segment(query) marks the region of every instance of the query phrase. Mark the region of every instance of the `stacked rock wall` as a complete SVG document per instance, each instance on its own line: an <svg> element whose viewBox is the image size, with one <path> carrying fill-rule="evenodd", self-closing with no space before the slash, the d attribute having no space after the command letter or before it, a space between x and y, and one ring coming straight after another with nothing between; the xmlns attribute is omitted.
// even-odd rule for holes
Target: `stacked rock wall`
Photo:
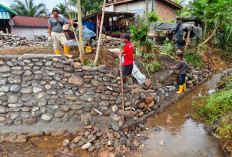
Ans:
<svg viewBox="0 0 232 157"><path fill-rule="evenodd" d="M113 112L110 107L121 103L120 99L120 83L115 76L107 71L105 66L91 67L82 66L77 62L75 63L71 60L66 60L65 58L46 55L28 55L24 56L1 56L0 59L0 126L21 125L30 125L38 122L67 121L72 118L81 119L85 119L98 114L96 110L109 115ZM115 113L119 110L115 109Z"/></svg>

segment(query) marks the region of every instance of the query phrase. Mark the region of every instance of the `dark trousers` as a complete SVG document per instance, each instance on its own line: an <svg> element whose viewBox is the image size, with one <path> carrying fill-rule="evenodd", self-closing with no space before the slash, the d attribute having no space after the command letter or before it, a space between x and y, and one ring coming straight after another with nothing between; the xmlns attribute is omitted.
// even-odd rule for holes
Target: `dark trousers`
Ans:
<svg viewBox="0 0 232 157"><path fill-rule="evenodd" d="M185 80L186 74L179 74L179 79L178 84L181 85L185 84Z"/></svg>

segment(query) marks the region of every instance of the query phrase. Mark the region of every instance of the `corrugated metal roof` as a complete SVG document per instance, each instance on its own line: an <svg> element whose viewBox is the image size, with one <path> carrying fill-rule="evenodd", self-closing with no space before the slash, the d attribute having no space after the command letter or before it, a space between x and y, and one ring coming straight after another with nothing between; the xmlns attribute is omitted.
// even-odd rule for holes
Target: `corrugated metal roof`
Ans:
<svg viewBox="0 0 232 157"><path fill-rule="evenodd" d="M5 6L0 3L0 8L2 8L6 10L10 13L14 15L13 16L18 14L13 10Z"/></svg>
<svg viewBox="0 0 232 157"><path fill-rule="evenodd" d="M0 19L10 19L10 15L8 11L9 10L7 10L4 8L0 6Z"/></svg>

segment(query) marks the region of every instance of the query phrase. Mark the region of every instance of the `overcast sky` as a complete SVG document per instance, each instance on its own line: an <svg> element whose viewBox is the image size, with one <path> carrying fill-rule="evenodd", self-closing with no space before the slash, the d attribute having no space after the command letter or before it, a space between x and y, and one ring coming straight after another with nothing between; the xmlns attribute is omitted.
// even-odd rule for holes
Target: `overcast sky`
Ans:
<svg viewBox="0 0 232 157"><path fill-rule="evenodd" d="M62 3L64 3L64 0L34 0L36 4L41 3L41 2L45 3L48 10L51 11L53 7L54 8L57 4ZM0 0L0 3L8 7L10 7L10 3L11 4L15 1L13 0ZM191 0L185 0L187 4L188 1L193 1ZM21 0L23 1L25 0Z"/></svg>

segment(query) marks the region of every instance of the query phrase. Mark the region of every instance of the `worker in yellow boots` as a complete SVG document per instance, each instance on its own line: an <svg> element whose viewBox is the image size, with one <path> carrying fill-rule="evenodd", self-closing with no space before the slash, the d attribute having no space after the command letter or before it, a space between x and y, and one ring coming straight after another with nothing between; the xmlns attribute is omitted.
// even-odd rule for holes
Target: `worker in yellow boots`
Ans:
<svg viewBox="0 0 232 157"><path fill-rule="evenodd" d="M62 44L64 48L64 52L67 57L71 57L73 56L69 55L69 44L67 39L64 33L63 32L63 25L72 23L70 22L66 19L63 17L58 14L60 14L58 9L57 8L53 8L52 13L53 17L51 17L48 21L48 26L49 24L48 30L49 36L49 40L52 40L53 44L53 47L56 55L60 55L60 44Z"/></svg>
<svg viewBox="0 0 232 157"><path fill-rule="evenodd" d="M186 90L186 83L185 79L188 69L188 64L186 60L184 59L183 54L184 53L180 53L179 55L178 53L178 58L180 61L181 62L177 65L170 68L171 69L178 69L179 71L179 82L178 80L179 87L179 91L176 92L179 94L184 93L182 92Z"/></svg>

